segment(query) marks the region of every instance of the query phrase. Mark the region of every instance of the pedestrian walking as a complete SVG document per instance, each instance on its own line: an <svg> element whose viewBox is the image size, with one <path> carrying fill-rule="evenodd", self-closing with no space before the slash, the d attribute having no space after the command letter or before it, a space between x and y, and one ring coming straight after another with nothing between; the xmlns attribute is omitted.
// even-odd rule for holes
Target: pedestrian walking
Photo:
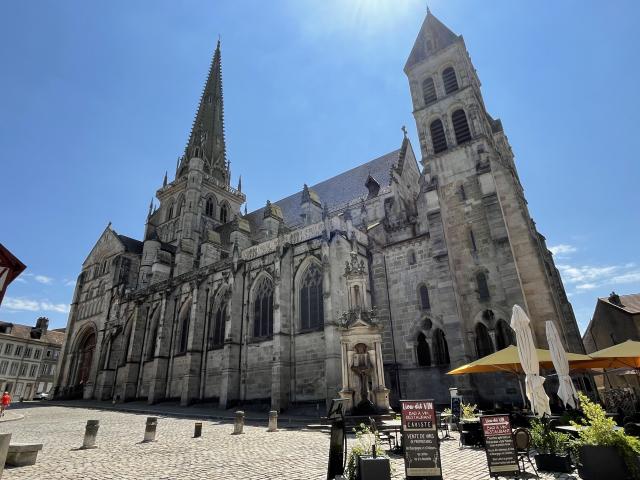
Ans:
<svg viewBox="0 0 640 480"><path fill-rule="evenodd" d="M11 401L11 397L8 392L9 391L5 391L3 395L2 394L0 409L0 416L4 416L5 411L10 405Z"/></svg>

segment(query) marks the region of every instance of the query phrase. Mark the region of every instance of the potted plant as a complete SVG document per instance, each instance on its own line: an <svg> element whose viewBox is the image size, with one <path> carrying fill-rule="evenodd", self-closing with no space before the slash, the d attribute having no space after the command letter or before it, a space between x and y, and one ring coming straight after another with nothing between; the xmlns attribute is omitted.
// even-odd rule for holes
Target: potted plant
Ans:
<svg viewBox="0 0 640 480"><path fill-rule="evenodd" d="M358 461L359 457L369 455L372 451L373 444L375 445L376 453L378 457L388 458L384 451L379 439L377 435L371 431L371 428L363 423L353 429L356 439L351 448L348 458L344 475L347 480L359 480L360 476L358 470Z"/></svg>
<svg viewBox="0 0 640 480"><path fill-rule="evenodd" d="M534 457L536 464L538 470L545 471L569 473L573 470L571 459L569 453L572 444L570 435L563 433L553 431L547 418L543 416L543 419L533 419L530 430L532 447L538 452Z"/></svg>
<svg viewBox="0 0 640 480"><path fill-rule="evenodd" d="M463 402L461 405L461 410L460 441L462 445L475 446L481 445L483 442L483 438L480 425L477 421L477 417L476 413L477 409L477 405L473 404L467 404Z"/></svg>
<svg viewBox="0 0 640 480"><path fill-rule="evenodd" d="M578 393L581 408L586 418L579 423L572 422L572 425L578 428L578 472L583 480L597 480L601 479L614 480L626 480L630 478L640 480L640 470L638 462L638 455L640 455L640 439L626 435L622 429L616 429L616 425L613 419L607 417L604 409L599 405L590 401L585 395Z"/></svg>

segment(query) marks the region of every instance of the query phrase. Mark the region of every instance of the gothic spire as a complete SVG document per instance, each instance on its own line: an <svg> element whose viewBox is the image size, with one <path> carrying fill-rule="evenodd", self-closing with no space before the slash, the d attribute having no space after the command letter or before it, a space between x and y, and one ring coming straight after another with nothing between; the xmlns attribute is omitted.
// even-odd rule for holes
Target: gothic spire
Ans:
<svg viewBox="0 0 640 480"><path fill-rule="evenodd" d="M186 160L197 155L204 160L204 171L228 186L230 178L229 168L226 156L226 149L224 133L224 123L223 100L220 40L218 40L206 83L203 91L186 150ZM184 165L180 164L178 175L183 174Z"/></svg>
<svg viewBox="0 0 640 480"><path fill-rule="evenodd" d="M415 42L408 59L403 70L406 72L414 65L421 62L436 52L450 45L460 38L445 25L427 8L427 14Z"/></svg>

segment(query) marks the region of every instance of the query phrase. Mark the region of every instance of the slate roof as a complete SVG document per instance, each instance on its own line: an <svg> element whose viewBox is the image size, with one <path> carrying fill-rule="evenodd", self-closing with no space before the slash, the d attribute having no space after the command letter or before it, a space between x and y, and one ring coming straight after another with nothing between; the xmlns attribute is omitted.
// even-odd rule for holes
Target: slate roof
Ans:
<svg viewBox="0 0 640 480"><path fill-rule="evenodd" d="M126 236L118 234L118 237L124 246L126 251L132 253L141 254L143 250L143 242Z"/></svg>
<svg viewBox="0 0 640 480"><path fill-rule="evenodd" d="M398 161L401 149L398 149L387 154L351 169L329 179L309 187L317 194L322 205L326 204L330 212L338 207L361 197L366 197L368 193L365 184L369 176L373 177L383 188L391 184L391 169ZM289 227L293 227L301 223L301 209L302 189L294 194L273 203L279 206L283 213L285 224ZM262 224L264 207L249 213L245 218L250 222L254 234L258 232Z"/></svg>
<svg viewBox="0 0 640 480"><path fill-rule="evenodd" d="M10 323L11 327L11 333L0 334L1 335L7 335L13 337L35 341L39 341L60 346L62 345L64 338L64 329L48 330L44 335L39 338L31 338L31 332L34 327L20 324ZM8 323L2 322L4 326Z"/></svg>
<svg viewBox="0 0 640 480"><path fill-rule="evenodd" d="M404 68L405 72L414 65L421 62L434 53L448 46L460 38L438 19L428 10L427 14Z"/></svg>
<svg viewBox="0 0 640 480"><path fill-rule="evenodd" d="M618 305L614 303L610 302L608 297L599 298L599 300L608 304L622 309L631 314L640 314L640 292L639 294L619 295L620 301L622 306Z"/></svg>

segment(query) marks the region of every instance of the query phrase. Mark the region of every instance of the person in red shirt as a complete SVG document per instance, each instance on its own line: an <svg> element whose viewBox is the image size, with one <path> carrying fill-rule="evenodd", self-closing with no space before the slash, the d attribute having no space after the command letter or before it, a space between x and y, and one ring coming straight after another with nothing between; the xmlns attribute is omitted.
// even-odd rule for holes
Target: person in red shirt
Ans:
<svg viewBox="0 0 640 480"><path fill-rule="evenodd" d="M6 409L10 405L11 401L11 397L7 391L5 391L1 398L0 411L0 416L4 416L4 413Z"/></svg>

